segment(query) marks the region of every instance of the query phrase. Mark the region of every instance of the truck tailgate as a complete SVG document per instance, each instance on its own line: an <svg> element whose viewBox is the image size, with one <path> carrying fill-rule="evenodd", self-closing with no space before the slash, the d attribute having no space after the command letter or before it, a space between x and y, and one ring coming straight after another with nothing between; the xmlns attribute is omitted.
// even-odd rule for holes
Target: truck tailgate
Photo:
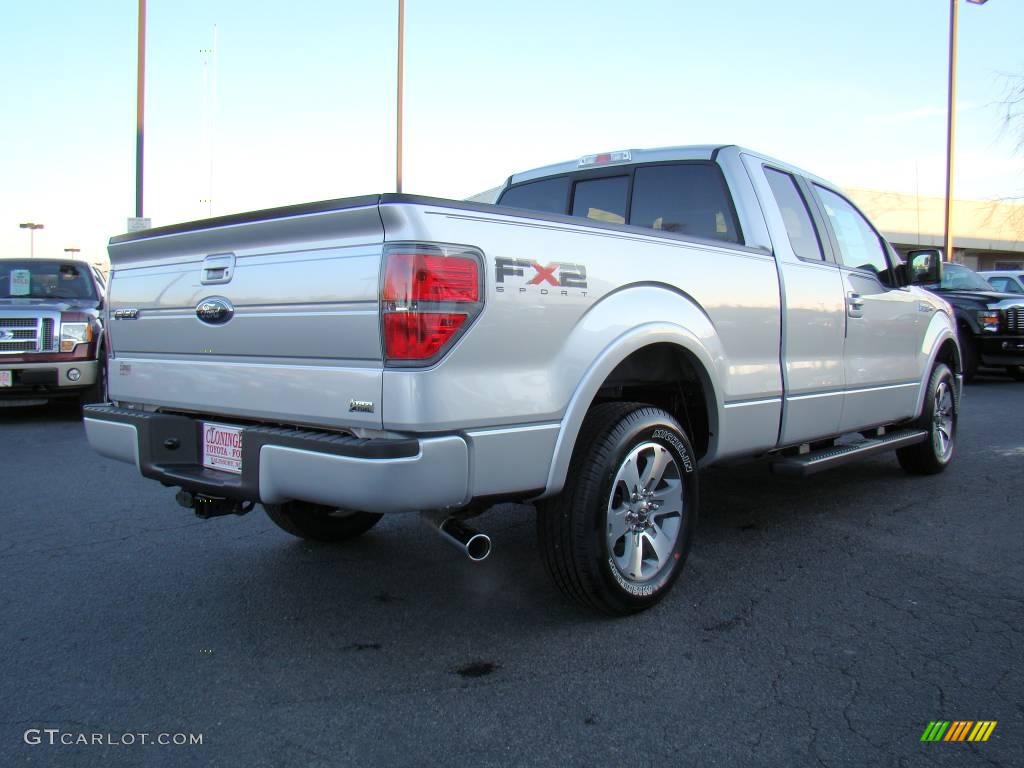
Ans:
<svg viewBox="0 0 1024 768"><path fill-rule="evenodd" d="M375 197L336 201L216 219L114 238L109 247L112 270L108 297L110 357L109 392L111 399L204 414L333 427L381 427L382 356L378 296L384 233Z"/></svg>

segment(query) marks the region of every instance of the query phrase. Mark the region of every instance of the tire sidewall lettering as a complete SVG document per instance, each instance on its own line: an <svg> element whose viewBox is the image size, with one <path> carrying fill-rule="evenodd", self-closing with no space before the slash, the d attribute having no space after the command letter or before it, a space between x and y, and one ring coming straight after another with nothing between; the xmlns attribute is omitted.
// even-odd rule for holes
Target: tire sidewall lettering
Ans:
<svg viewBox="0 0 1024 768"><path fill-rule="evenodd" d="M679 455L682 467L687 474L692 474L694 470L694 463L687 448L674 431L661 427L652 430L651 439L666 442L674 448Z"/></svg>
<svg viewBox="0 0 1024 768"><path fill-rule="evenodd" d="M622 576L611 557L607 560L608 568L613 577L620 587L634 597L649 597L659 590L664 583L664 579L659 583L643 583L639 584L630 582Z"/></svg>

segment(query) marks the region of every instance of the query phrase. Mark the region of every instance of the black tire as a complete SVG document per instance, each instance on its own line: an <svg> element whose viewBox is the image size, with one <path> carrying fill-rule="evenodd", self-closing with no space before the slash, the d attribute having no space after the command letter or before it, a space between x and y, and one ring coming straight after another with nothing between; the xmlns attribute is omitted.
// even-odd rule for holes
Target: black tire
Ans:
<svg viewBox="0 0 1024 768"><path fill-rule="evenodd" d="M1024 366L1010 366L1007 368L1007 372L1011 377L1017 381L1024 381Z"/></svg>
<svg viewBox="0 0 1024 768"><path fill-rule="evenodd" d="M665 596L683 569L690 548L698 510L696 459L685 432L673 417L661 409L635 403L611 403L594 406L584 420L569 467L565 488L558 496L540 502L537 518L538 540L544 566L556 585L570 598L587 607L614 615L627 615L652 607ZM642 498L625 494L627 463L632 465Z"/></svg>
<svg viewBox="0 0 1024 768"><path fill-rule="evenodd" d="M942 363L936 363L927 388L923 413L916 426L929 432L928 440L897 450L897 458L902 468L910 474L927 475L941 473L949 464L955 454L959 404L956 393L954 377L948 366Z"/></svg>
<svg viewBox="0 0 1024 768"><path fill-rule="evenodd" d="M962 370L964 381L969 382L973 381L978 371L979 361L977 346L972 334L969 328L961 326L959 332L959 340L961 349L962 363Z"/></svg>
<svg viewBox="0 0 1024 768"><path fill-rule="evenodd" d="M80 394L80 405L86 405L103 403L107 401L107 356L105 350L101 350L98 358L97 377L95 382Z"/></svg>
<svg viewBox="0 0 1024 768"><path fill-rule="evenodd" d="M357 537L371 529L381 518L382 514L337 509L301 501L291 501L283 504L263 504L264 508L269 518L283 530L295 536L308 540L323 542L341 542Z"/></svg>

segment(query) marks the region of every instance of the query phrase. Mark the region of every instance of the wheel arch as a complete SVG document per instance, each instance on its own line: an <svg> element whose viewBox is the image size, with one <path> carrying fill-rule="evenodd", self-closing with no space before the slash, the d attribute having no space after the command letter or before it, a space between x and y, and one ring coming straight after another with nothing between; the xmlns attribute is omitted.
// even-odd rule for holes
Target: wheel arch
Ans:
<svg viewBox="0 0 1024 768"><path fill-rule="evenodd" d="M923 411L929 381L936 363L941 362L947 364L958 379L963 375L963 362L957 335L956 324L957 320L951 320L947 318L943 323L937 316L928 330L923 347L928 351L927 363L923 368L915 411L915 418L920 417Z"/></svg>
<svg viewBox="0 0 1024 768"><path fill-rule="evenodd" d="M571 457L585 416L592 406L598 402L631 401L643 402L663 408L673 414L692 434L688 434L698 458L715 450L723 406L722 395L709 371L715 370L714 358L696 334L677 324L665 322L649 322L630 329L609 344L587 369L576 388L562 420L543 498L556 494L564 487Z"/></svg>

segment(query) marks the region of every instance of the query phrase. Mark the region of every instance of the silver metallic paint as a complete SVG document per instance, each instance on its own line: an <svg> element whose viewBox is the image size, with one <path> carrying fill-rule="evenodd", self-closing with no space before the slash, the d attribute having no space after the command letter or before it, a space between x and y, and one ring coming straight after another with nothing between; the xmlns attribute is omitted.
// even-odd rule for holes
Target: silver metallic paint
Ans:
<svg viewBox="0 0 1024 768"><path fill-rule="evenodd" d="M132 372L122 376L113 362L110 385L113 398L200 412L344 429L377 429L420 435L423 451L411 460L371 461L268 446L261 453L261 495L267 503L296 498L377 512L463 504L474 496L545 488L544 496L561 490L582 419L604 380L625 357L650 344L674 344L692 358L707 393L711 439L704 463L836 434L844 412L868 426L881 411L907 412L905 390L917 390L917 411L938 345L955 336L948 313L935 312L914 354L878 379L865 368L860 386L849 391L847 364L870 357L867 339L885 336L886 326L866 328L864 353L845 359L846 293L838 267L797 260L761 168L767 157L726 146L716 155L736 203L747 248L507 213L450 208L442 204L400 202L156 237L110 246L114 268L109 307L139 307L139 321L115 325L114 350ZM437 364L423 369L382 369L377 300L382 242L419 241L469 244L485 253L485 305L474 325ZM588 289L559 291L509 282L498 292L493 269L498 257L585 264ZM195 330L186 315L209 290L200 283L203 259L227 251L236 255L233 275L216 290L236 304L237 316L224 327ZM713 146L634 153L633 161L710 158ZM87 427L102 453L127 455L128 435ZM380 403L376 415L347 411L352 399ZM559 166L518 175L514 181L560 172ZM916 289L906 292L915 301L930 301Z"/></svg>
<svg viewBox="0 0 1024 768"><path fill-rule="evenodd" d="M265 503L278 503L297 498L334 507L372 512L405 512L462 505L469 500L469 452L465 440L456 436L421 439L419 455L403 459L375 460L331 455L278 446L264 446L260 452L259 483L260 500Z"/></svg>
<svg viewBox="0 0 1024 768"><path fill-rule="evenodd" d="M140 466L137 428L133 425L85 417L83 422L87 438L92 448L100 454L106 457Z"/></svg>

